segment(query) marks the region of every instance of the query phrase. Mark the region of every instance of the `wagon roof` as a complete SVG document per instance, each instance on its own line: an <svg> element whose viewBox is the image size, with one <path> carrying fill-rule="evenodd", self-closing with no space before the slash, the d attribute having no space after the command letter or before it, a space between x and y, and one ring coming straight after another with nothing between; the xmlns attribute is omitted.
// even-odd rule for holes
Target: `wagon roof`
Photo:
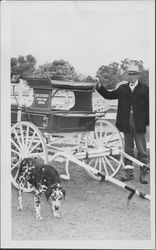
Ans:
<svg viewBox="0 0 156 250"><path fill-rule="evenodd" d="M74 90L81 91L93 91L95 87L95 84L92 82L82 82L66 81L52 80L48 78L26 78L25 80L27 81L30 86L34 88L47 89L51 89L55 88L60 89Z"/></svg>
<svg viewBox="0 0 156 250"><path fill-rule="evenodd" d="M70 82L64 81L60 81L52 80L51 82L53 86L54 87L64 89L82 90L93 90L95 85L94 83L84 82L80 82L68 81Z"/></svg>

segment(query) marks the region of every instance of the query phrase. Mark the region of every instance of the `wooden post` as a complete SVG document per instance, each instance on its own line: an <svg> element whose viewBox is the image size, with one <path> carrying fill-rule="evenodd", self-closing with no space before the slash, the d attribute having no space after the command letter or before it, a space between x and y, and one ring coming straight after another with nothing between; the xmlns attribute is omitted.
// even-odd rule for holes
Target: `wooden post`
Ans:
<svg viewBox="0 0 156 250"><path fill-rule="evenodd" d="M19 103L17 115L17 122L20 122L21 120L21 116L22 110L21 112L22 106L22 102L23 88L23 81L24 80L20 79L19 86Z"/></svg>

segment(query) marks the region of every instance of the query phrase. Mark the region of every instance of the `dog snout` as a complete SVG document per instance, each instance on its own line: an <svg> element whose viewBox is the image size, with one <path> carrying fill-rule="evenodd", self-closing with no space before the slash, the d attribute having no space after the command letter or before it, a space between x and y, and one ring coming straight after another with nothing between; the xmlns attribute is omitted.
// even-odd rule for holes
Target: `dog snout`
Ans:
<svg viewBox="0 0 156 250"><path fill-rule="evenodd" d="M59 210L59 206L55 205L55 210L58 211Z"/></svg>

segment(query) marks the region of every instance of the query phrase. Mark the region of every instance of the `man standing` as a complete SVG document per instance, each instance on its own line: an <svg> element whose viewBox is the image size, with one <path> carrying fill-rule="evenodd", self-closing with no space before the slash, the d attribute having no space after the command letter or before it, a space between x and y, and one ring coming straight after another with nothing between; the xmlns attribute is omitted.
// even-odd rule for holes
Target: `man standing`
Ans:
<svg viewBox="0 0 156 250"><path fill-rule="evenodd" d="M139 71L138 66L131 64L128 69L129 81L128 83L120 85L118 88L112 91L108 91L102 84L102 80L99 76L99 81L97 82L96 89L104 98L109 99L118 99L118 104L116 125L120 132L124 132L125 148L125 152L130 155L134 157L134 141L137 149L137 158L143 163L147 164L146 140L145 136L146 128L149 124L149 88L138 80L139 75ZM147 167L140 167L140 177L139 179L142 184L146 184L149 182L145 178L147 171ZM133 170L129 168L125 169L126 173L125 177L120 178L123 181L128 181L134 179ZM132 165L132 161L126 158L125 159L125 165Z"/></svg>

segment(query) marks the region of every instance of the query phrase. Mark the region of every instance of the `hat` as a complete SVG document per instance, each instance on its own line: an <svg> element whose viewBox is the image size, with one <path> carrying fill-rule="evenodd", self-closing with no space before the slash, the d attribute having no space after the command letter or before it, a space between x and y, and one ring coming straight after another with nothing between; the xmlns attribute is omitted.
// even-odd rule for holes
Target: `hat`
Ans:
<svg viewBox="0 0 156 250"><path fill-rule="evenodd" d="M135 72L139 73L139 69L137 65L131 64L130 66L129 64L128 71L129 72Z"/></svg>

